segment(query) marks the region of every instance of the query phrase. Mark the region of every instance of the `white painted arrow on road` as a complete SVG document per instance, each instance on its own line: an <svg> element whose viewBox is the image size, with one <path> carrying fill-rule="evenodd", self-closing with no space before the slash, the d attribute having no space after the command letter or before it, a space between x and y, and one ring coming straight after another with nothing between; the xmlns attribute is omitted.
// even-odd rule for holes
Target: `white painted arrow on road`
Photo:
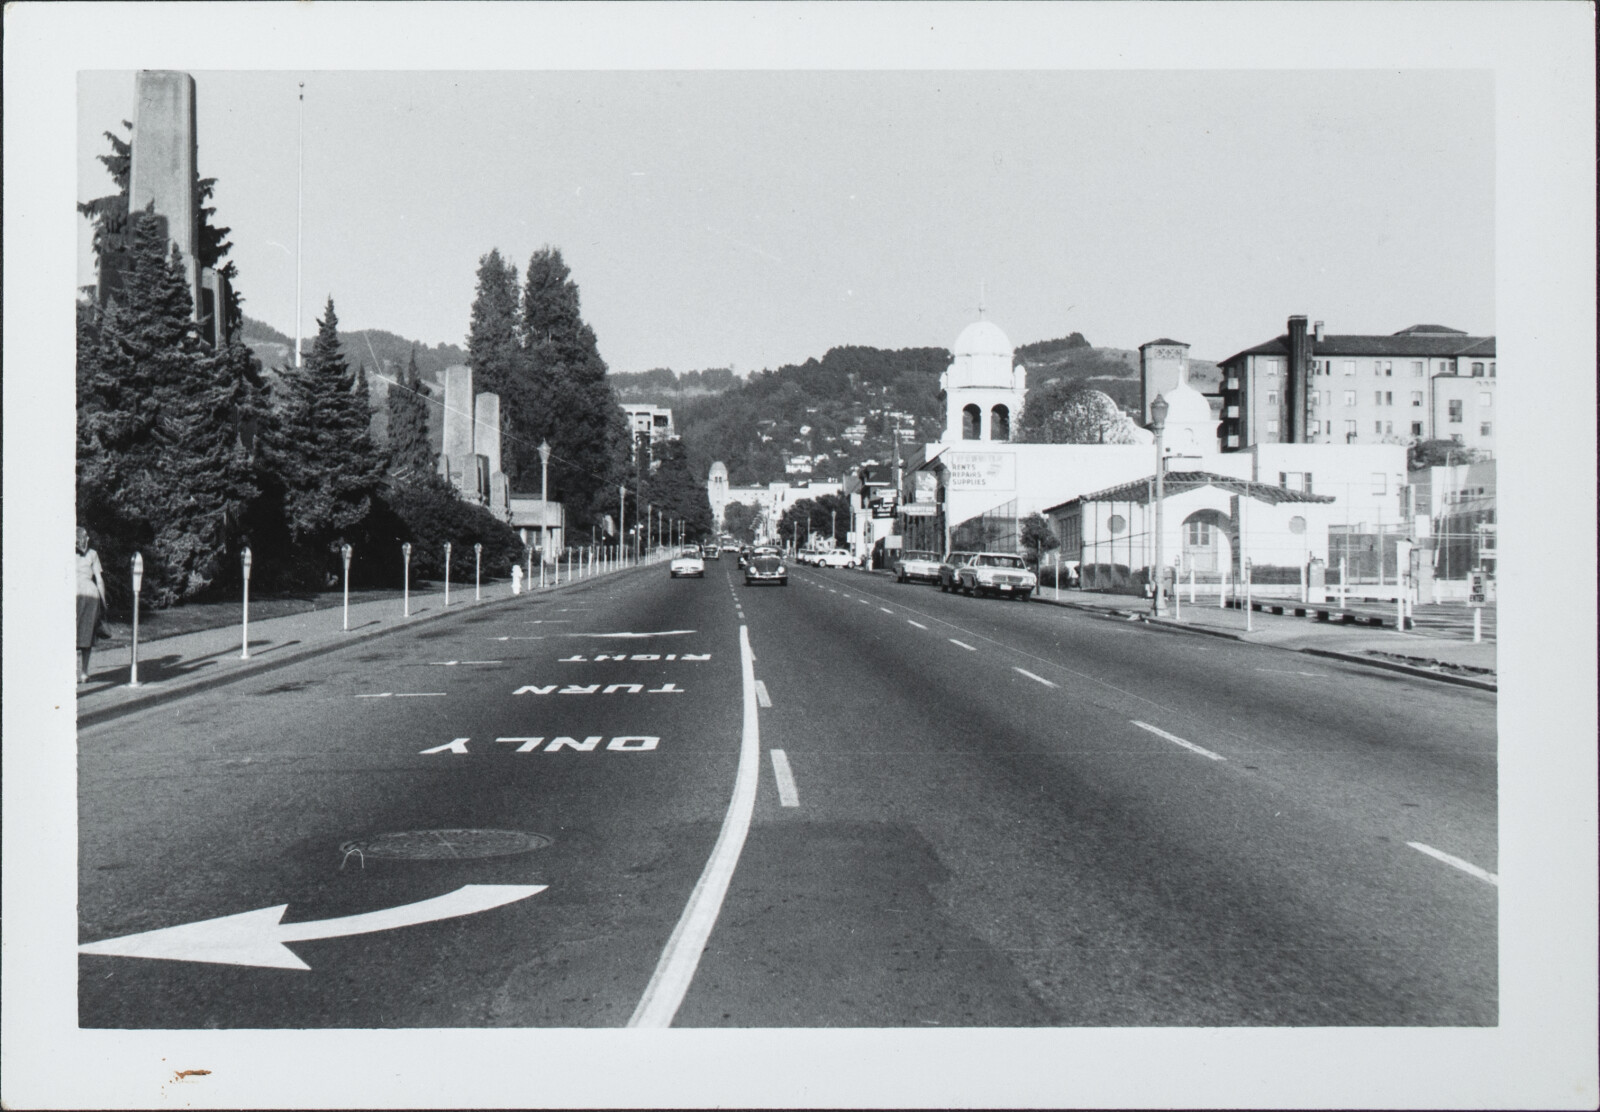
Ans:
<svg viewBox="0 0 1600 1112"><path fill-rule="evenodd" d="M548 885L466 885L450 893L395 908L318 921L284 924L280 922L288 904L81 945L79 953L307 970L311 969L283 943L377 932L476 913L524 899L544 890Z"/></svg>

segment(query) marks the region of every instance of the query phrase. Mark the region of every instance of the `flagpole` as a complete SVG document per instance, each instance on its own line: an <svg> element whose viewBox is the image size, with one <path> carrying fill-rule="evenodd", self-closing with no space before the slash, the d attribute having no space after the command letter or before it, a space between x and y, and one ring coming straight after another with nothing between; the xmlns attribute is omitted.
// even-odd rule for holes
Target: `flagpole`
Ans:
<svg viewBox="0 0 1600 1112"><path fill-rule="evenodd" d="M303 128L304 82L299 82L298 170L297 195L296 298L295 367L302 367L302 273L301 264L303 241Z"/></svg>

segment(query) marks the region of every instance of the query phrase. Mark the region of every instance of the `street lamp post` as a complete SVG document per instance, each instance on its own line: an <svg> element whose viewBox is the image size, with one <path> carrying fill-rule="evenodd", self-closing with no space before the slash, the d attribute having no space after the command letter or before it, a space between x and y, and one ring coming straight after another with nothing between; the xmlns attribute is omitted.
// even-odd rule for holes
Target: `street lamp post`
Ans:
<svg viewBox="0 0 1600 1112"><path fill-rule="evenodd" d="M403 576L403 617L409 617L409 564L412 547L409 542L403 542L402 547L403 563L404 567Z"/></svg>
<svg viewBox="0 0 1600 1112"><path fill-rule="evenodd" d="M452 546L451 542L447 541L444 544L444 606L448 608L450 601L450 563Z"/></svg>
<svg viewBox="0 0 1600 1112"><path fill-rule="evenodd" d="M352 546L347 543L341 545L341 554L343 569L343 631L349 631L349 574L352 556Z"/></svg>
<svg viewBox="0 0 1600 1112"><path fill-rule="evenodd" d="M139 687L137 660L139 615L139 606L143 572L143 562L142 553L135 552L132 563L133 607L131 657L129 687Z"/></svg>
<svg viewBox="0 0 1600 1112"><path fill-rule="evenodd" d="M541 460L541 511L540 534L540 587L545 587L545 563L548 546L548 465L551 450L547 442L542 440L538 449Z"/></svg>
<svg viewBox="0 0 1600 1112"><path fill-rule="evenodd" d="M1159 617L1165 614L1165 571L1163 557L1163 520L1164 474L1163 439L1164 427L1169 408L1164 396L1158 395L1151 405L1151 427L1155 435L1156 459L1154 528L1155 532L1154 553L1154 569L1156 580L1153 596L1154 614Z"/></svg>
<svg viewBox="0 0 1600 1112"><path fill-rule="evenodd" d="M619 484L619 515L617 535L618 545L618 556L620 557L622 544L626 535L625 527L626 484Z"/></svg>
<svg viewBox="0 0 1600 1112"><path fill-rule="evenodd" d="M247 545L241 552L241 561L243 581L242 649L240 659L249 659L248 617L249 584L252 561L252 554L250 549Z"/></svg>
<svg viewBox="0 0 1600 1112"><path fill-rule="evenodd" d="M474 543L475 563L475 602L481 601L481 563L482 543Z"/></svg>

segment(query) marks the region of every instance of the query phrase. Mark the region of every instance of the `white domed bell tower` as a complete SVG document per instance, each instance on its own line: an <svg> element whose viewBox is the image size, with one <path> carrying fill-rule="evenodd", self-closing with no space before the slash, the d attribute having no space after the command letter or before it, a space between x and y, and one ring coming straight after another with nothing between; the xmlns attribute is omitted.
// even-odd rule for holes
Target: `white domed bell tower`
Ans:
<svg viewBox="0 0 1600 1112"><path fill-rule="evenodd" d="M968 440L1002 442L1013 440L1026 396L1026 367L1013 364L1014 352L1005 333L991 322L980 320L966 327L955 342L952 361L939 380L946 411L946 423L941 440L946 443Z"/></svg>

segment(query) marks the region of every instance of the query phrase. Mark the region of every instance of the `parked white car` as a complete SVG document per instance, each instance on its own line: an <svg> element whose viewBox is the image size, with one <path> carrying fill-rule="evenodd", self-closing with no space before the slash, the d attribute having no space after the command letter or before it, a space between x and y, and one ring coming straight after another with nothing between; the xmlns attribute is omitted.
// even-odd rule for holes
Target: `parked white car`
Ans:
<svg viewBox="0 0 1600 1112"><path fill-rule="evenodd" d="M1026 600L1031 596L1037 585L1037 578L1019 555L1000 553L976 553L954 565L952 578L941 582L942 589L956 591L970 595L990 594Z"/></svg>
<svg viewBox="0 0 1600 1112"><path fill-rule="evenodd" d="M855 559L848 550L840 548L821 552L816 558L817 566L828 567L851 567L856 563Z"/></svg>
<svg viewBox="0 0 1600 1112"><path fill-rule="evenodd" d="M669 568L671 579L681 576L703 578L705 573L705 565L698 546L690 545L685 547L671 560Z"/></svg>

